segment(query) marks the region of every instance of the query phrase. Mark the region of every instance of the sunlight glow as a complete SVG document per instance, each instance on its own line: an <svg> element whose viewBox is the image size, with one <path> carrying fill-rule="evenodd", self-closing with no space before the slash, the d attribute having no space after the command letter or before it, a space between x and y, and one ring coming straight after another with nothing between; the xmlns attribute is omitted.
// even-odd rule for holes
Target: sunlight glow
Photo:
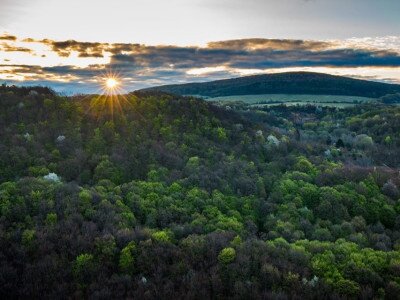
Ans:
<svg viewBox="0 0 400 300"><path fill-rule="evenodd" d="M117 80L114 78L107 78L106 83L106 87L109 89L115 89L115 87L119 84Z"/></svg>
<svg viewBox="0 0 400 300"><path fill-rule="evenodd" d="M95 95L88 95L91 99L89 108L86 112L95 115L98 119L106 117L110 117L113 121L115 115L117 114L121 116L132 107L132 103L130 102L128 92L122 87L125 79L120 73L114 70L106 70L100 75L92 78L92 82L99 84L99 89Z"/></svg>
<svg viewBox="0 0 400 300"><path fill-rule="evenodd" d="M121 77L119 73L108 70L104 72L101 76L100 76L94 79L101 83L101 88L102 92L101 93L105 95L115 95L122 94L123 92L122 87L122 83L123 79Z"/></svg>

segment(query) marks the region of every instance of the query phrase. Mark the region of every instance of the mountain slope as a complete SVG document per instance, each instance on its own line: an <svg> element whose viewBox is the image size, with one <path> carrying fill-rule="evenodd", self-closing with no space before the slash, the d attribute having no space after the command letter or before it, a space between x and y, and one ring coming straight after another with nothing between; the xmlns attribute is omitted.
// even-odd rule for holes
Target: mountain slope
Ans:
<svg viewBox="0 0 400 300"><path fill-rule="evenodd" d="M375 82L325 74L305 72L293 72L289 73L268 74L250 76L207 82L158 86L144 90L156 90L181 95L198 95L210 97L215 97L237 95L260 94L304 94L327 95L345 95L350 96L379 97L389 94L400 92L400 85Z"/></svg>
<svg viewBox="0 0 400 300"><path fill-rule="evenodd" d="M136 92L125 96L87 95L71 97L60 96L47 89L2 86L0 92L0 299L43 298L115 299L330 299L377 298L398 299L400 258L399 192L400 142L399 106L375 105L339 110L326 108L319 110L306 106L268 108L262 112L228 110L209 101L154 92Z"/></svg>

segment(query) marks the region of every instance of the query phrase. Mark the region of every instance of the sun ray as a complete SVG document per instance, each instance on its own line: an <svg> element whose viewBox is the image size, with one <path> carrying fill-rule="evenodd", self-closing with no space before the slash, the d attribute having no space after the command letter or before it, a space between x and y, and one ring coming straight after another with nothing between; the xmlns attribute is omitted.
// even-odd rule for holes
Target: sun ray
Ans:
<svg viewBox="0 0 400 300"><path fill-rule="evenodd" d="M91 103L87 110L88 115L90 113L94 114L97 119L100 119L109 116L113 121L115 115L123 116L127 109L132 106L132 102L128 100L128 92L123 89L123 81L122 77L119 72L108 70L97 76L93 79L99 83L99 89L96 97L93 97Z"/></svg>
<svg viewBox="0 0 400 300"><path fill-rule="evenodd" d="M98 91L94 94L90 96L91 100L89 105L86 110L86 114L96 118L98 121L103 120L108 117L114 121L114 115L125 119L125 114L131 112L143 121L145 121L145 117L138 111L134 109L135 106L133 96L123 88L123 84L124 78L119 72L115 71L107 70L94 78L94 81L98 83ZM88 96L83 99L87 99Z"/></svg>

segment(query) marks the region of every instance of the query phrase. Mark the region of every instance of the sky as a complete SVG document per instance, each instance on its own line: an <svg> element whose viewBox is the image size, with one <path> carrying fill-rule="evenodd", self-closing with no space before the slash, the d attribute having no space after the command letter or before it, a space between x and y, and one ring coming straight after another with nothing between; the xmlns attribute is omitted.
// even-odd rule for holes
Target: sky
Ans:
<svg viewBox="0 0 400 300"><path fill-rule="evenodd" d="M37 84L50 86L63 94L97 92L106 74L118 74L125 90L129 91L154 85L212 80L256 74L292 71L313 71L400 84L400 0L182 0L0 0L0 83L28 85Z"/></svg>

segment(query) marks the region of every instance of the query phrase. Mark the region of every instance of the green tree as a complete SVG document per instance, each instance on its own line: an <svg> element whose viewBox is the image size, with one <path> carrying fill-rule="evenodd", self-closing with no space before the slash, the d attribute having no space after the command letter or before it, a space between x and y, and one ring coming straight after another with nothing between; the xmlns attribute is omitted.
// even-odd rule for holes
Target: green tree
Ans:
<svg viewBox="0 0 400 300"><path fill-rule="evenodd" d="M21 240L22 244L23 245L27 248L31 248L34 244L35 236L36 233L35 230L31 229L27 229L23 231Z"/></svg>
<svg viewBox="0 0 400 300"><path fill-rule="evenodd" d="M215 130L215 134L218 140L221 141L226 141L227 139L227 135L226 130L222 127L217 127Z"/></svg>
<svg viewBox="0 0 400 300"><path fill-rule="evenodd" d="M157 231L152 234L152 238L156 241L161 242L172 242L172 233L170 231L166 230L160 230L162 231Z"/></svg>
<svg viewBox="0 0 400 300"><path fill-rule="evenodd" d="M356 282L346 279L342 279L336 282L335 282L333 286L336 291L340 294L352 297L356 297L359 293L360 292L360 288L358 284Z"/></svg>
<svg viewBox="0 0 400 300"><path fill-rule="evenodd" d="M103 266L108 264L112 265L114 263L115 257L118 252L114 236L108 234L101 237L96 238L95 241L95 250L94 254L96 259L102 262Z"/></svg>
<svg viewBox="0 0 400 300"><path fill-rule="evenodd" d="M136 244L132 241L125 247L121 250L119 260L119 267L122 273L131 274L134 270L134 262L135 264L134 256L134 252L136 248Z"/></svg>
<svg viewBox="0 0 400 300"><path fill-rule="evenodd" d="M73 269L72 269L75 280L80 284L85 285L85 283L90 282L92 273L94 270L95 265L94 258L92 254L84 253L76 257L75 261L73 265Z"/></svg>
<svg viewBox="0 0 400 300"><path fill-rule="evenodd" d="M95 169L94 174L94 179L97 181L104 179L107 179L111 181L116 184L120 183L122 178L122 175L119 169L106 157L104 157L102 161L99 163Z"/></svg>
<svg viewBox="0 0 400 300"><path fill-rule="evenodd" d="M301 158L300 156L294 167L295 169L295 170L309 174L314 174L316 171L315 167L307 158L302 156Z"/></svg>
<svg viewBox="0 0 400 300"><path fill-rule="evenodd" d="M48 213L46 217L46 220L45 221L47 225L51 226L56 224L57 222L57 214L55 213Z"/></svg>
<svg viewBox="0 0 400 300"><path fill-rule="evenodd" d="M235 249L231 247L227 247L227 248L222 249L218 256L218 259L220 263L224 264L228 264L234 261L236 257L236 253Z"/></svg>

